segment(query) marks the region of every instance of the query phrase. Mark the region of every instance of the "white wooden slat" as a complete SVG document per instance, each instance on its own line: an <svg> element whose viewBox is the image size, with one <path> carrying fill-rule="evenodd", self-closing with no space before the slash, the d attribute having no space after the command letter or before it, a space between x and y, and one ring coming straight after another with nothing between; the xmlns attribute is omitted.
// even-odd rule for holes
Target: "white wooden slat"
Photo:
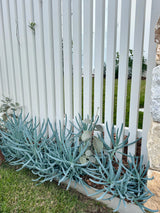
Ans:
<svg viewBox="0 0 160 213"><path fill-rule="evenodd" d="M20 54L19 45L20 45L19 40L18 25L17 21L16 6L14 1L9 1L9 9L10 15L11 31L11 35L13 50L14 70L15 68L15 82L14 82L16 86L16 92L17 100L16 100L22 107L23 105L23 96L22 81L21 64L20 58Z"/></svg>
<svg viewBox="0 0 160 213"><path fill-rule="evenodd" d="M84 15L84 24L83 22L84 30L84 34L83 38L84 42L83 49L83 71L84 75L83 89L83 99L84 97L83 106L83 118L86 118L88 114L91 119L92 109L92 50L93 32L93 1L91 0L87 0L89 1L84 1L83 7Z"/></svg>
<svg viewBox="0 0 160 213"><path fill-rule="evenodd" d="M103 0L96 0L95 10L95 60L95 70L94 89L94 116L96 116L98 112L99 118L99 122L103 121L102 120L102 106L103 88L103 76L104 58L104 42L105 16L105 1Z"/></svg>
<svg viewBox="0 0 160 213"><path fill-rule="evenodd" d="M46 86L47 92L47 102L48 112L48 116L51 122L54 124L56 120L56 115L55 96L55 88L54 69L54 62L53 49L53 45L52 22L52 7L51 0L47 0L43 1L43 22L44 44L45 62L46 78L46 82L47 82Z"/></svg>
<svg viewBox="0 0 160 213"><path fill-rule="evenodd" d="M32 116L39 116L39 104L38 87L38 82L37 77L38 79L37 72L36 64L35 45L35 35L33 30L29 27L31 23L34 23L33 14L32 0L26 0L24 1L25 7L25 19L26 29L27 41L28 59L29 70L30 82L31 95L32 111Z"/></svg>
<svg viewBox="0 0 160 213"><path fill-rule="evenodd" d="M65 114L67 114L68 119L71 120L72 118L72 46L71 27L71 0L63 0L63 40L63 47L64 65L64 86L65 104Z"/></svg>
<svg viewBox="0 0 160 213"><path fill-rule="evenodd" d="M120 40L120 53L119 66L118 85L117 107L117 120L116 122L117 128L121 128L122 122L125 127L125 119L126 101L127 87L128 67L128 60L129 44L130 24L131 5L131 1L129 0L122 0L121 7L121 21ZM122 137L121 140L123 139Z"/></svg>
<svg viewBox="0 0 160 213"><path fill-rule="evenodd" d="M61 19L61 0L53 0L52 3L53 22L53 31L54 49L54 54L55 72L55 85L56 103L56 120L58 125L59 121L60 120L63 125L64 115L64 109L63 90L63 79L62 60L62 38Z"/></svg>
<svg viewBox="0 0 160 213"><path fill-rule="evenodd" d="M11 98L14 100L16 100L16 93L15 80L14 71L15 73L14 67L13 56L12 52L13 54L12 44L11 31L10 26L11 28L9 17L10 16L9 12L8 1L4 0L1 1L2 5L2 10L3 18L4 24L3 22L4 30L4 34L6 42L5 41L6 49L7 63L9 74L8 76L9 78L10 99Z"/></svg>
<svg viewBox="0 0 160 213"><path fill-rule="evenodd" d="M2 9L2 5L0 1L0 33L1 37L0 42L0 56L1 64L1 68L3 72L0 74L2 74L3 90L3 95L7 97L9 97L10 96L9 91L9 87L8 72L8 68L6 58L6 50L5 48L6 44L5 46L4 31L3 22Z"/></svg>
<svg viewBox="0 0 160 213"><path fill-rule="evenodd" d="M47 109L46 102L47 104L46 87L46 77L45 73L44 56L44 52L43 35L42 16L42 7L43 1L35 0L33 2L34 19L35 27L35 38L36 56L37 72L38 78L38 82L39 100L39 104L40 120L41 124L43 120L43 119L47 120Z"/></svg>
<svg viewBox="0 0 160 213"><path fill-rule="evenodd" d="M148 133L151 123L150 105L151 95L151 89L152 75L152 71L156 64L155 62L156 52L156 44L154 41L155 34L154 32L155 26L157 22L159 17L160 5L160 1L158 0L154 0L153 2L152 0L151 17L150 25L149 40L148 55L147 74L146 82L145 95L144 111L143 122L142 142L141 150L141 154L145 155L144 156L144 161L146 164L148 160L147 143L147 139Z"/></svg>
<svg viewBox="0 0 160 213"><path fill-rule="evenodd" d="M118 4L117 0L111 0L113 1L108 1L108 17L107 30L108 28L107 35L107 47L106 70L106 74L105 101L105 124L107 121L109 130L111 130L113 124L113 120L114 102L114 95L115 75L115 65L116 49L116 45L117 25L117 12ZM110 143L108 136L105 131L105 137L107 142Z"/></svg>
<svg viewBox="0 0 160 213"><path fill-rule="evenodd" d="M78 115L78 112L81 116L82 110L82 99L81 101L82 95L82 72L81 68L82 60L82 54L81 50L82 40L81 42L82 37L81 32L82 32L81 28L82 29L81 23L82 23L81 17L82 7L82 1L80 0L74 0L73 3L73 78L74 86L73 84L74 100L74 117Z"/></svg>
<svg viewBox="0 0 160 213"><path fill-rule="evenodd" d="M33 112L31 110L31 99L30 82L28 64L27 44L26 37L26 28L24 16L24 5L23 1L19 0L16 1L17 5L17 18L19 34L20 55L21 59L21 64L22 80L23 92L24 102L23 109L25 114L29 112L29 113Z"/></svg>
<svg viewBox="0 0 160 213"><path fill-rule="evenodd" d="M139 110L139 106L140 88L141 80L142 66L143 46L144 31L145 13L146 0L140 0L142 1L137 0L136 3L136 7L135 24L134 43L133 62L132 76L131 91L130 107L129 122L129 133L130 131L129 143L134 141L135 139L136 141L137 133L137 129ZM128 148L128 153L135 154L135 144L134 144L130 146Z"/></svg>

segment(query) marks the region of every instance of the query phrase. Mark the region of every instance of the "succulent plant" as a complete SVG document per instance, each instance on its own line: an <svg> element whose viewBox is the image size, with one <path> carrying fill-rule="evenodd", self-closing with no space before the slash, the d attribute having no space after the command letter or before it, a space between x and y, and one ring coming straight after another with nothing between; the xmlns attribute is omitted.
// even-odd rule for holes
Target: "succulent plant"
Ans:
<svg viewBox="0 0 160 213"><path fill-rule="evenodd" d="M77 138L78 136L79 140L79 143L83 145L80 147L85 147L86 143L88 143L88 147L85 153L81 156L79 161L83 164L84 163L90 162L94 164L96 163L96 160L94 156L95 154L95 152L100 153L103 148L103 144L96 135L95 132L95 131L102 132L103 130L102 126L98 124L97 124L99 117L97 116L94 121L94 117L91 119L89 119L89 116L83 121L81 116L79 114L79 117L75 119L76 121L76 125L72 124L76 129L75 137Z"/></svg>
<svg viewBox="0 0 160 213"><path fill-rule="evenodd" d="M138 142L141 138L139 138L136 140L130 143L128 143L128 138L129 140L130 132L127 137L123 140L122 139L123 136L123 124L122 124L119 132L119 127L117 130L115 135L114 132L114 124L112 127L111 133L109 130L107 122L106 123L106 129L110 140L112 145L110 146L108 146L104 139L103 134L99 135L99 140L103 143L104 147L104 148L109 155L113 158L117 152L118 153L124 155L125 155L124 153L119 151L119 150ZM121 143L121 139L122 141Z"/></svg>
<svg viewBox="0 0 160 213"><path fill-rule="evenodd" d="M119 203L117 207L114 211L118 211L119 208L122 201L125 206L126 206L126 200L139 206L143 213L146 209L147 210L151 212L157 212L157 210L152 210L144 206L144 203L146 203L148 199L152 197L153 193L147 188L147 180L151 180L153 178L149 178L147 177L147 173L149 166L149 162L146 168L143 164L143 158L141 155L140 159L137 157L129 155L128 166L124 166L122 162L117 159L113 158L109 155L105 159L103 154L102 152L102 156L96 155L95 157L100 166L97 168L95 172L90 173L91 179L90 179L93 183L102 185L105 187L102 189L98 190L93 194L88 195L91 196L96 195L102 193L102 195L96 200L105 199L106 201L105 195L110 192L111 196L106 200L110 200L115 197L119 197Z"/></svg>
<svg viewBox="0 0 160 213"><path fill-rule="evenodd" d="M104 199L106 194L110 192L110 200L118 196L120 200L116 210L117 211L122 201L126 206L126 200L139 206L144 213L146 209L152 212L156 212L155 210L151 210L144 206L144 204L153 194L147 187L147 180L151 180L147 176L147 171L149 167L149 164L145 167L143 163L143 157L138 158L130 154L126 156L128 161L124 166L123 162L116 157L116 153L124 154L119 151L119 150L129 145L137 142L137 140L129 144L128 143L128 136L125 140L121 142L123 125L121 126L120 133L118 129L115 137L113 126L111 133L110 133L106 122L106 128L113 147L109 147L105 141L102 132L102 127L97 125L98 119L97 117L96 121L87 119L83 121L79 115L79 121L76 117L76 124L71 124L68 130L67 117L63 128L59 122L60 129L57 129L56 123L53 127L49 119L40 126L36 119L36 118L28 120L28 115L23 119L22 111L18 116L13 110L13 116L8 115L6 120L1 120L4 127L0 131L1 138L0 147L7 161L12 165L21 165L20 169L29 168L34 174L39 176L33 181L38 181L39 184L48 181L57 180L59 184L67 181L67 190L70 186L72 181L81 184L87 194L86 182L82 179L85 175L89 176L92 183L104 186L102 189L96 191L93 195L101 193L103 194L97 200ZM48 135L48 128L50 128L52 132L51 136ZM98 131L102 134L97 136L94 131ZM77 133L73 132L73 127L77 129Z"/></svg>
<svg viewBox="0 0 160 213"><path fill-rule="evenodd" d="M4 126L7 131L2 131L0 132L2 136L2 141L0 145L1 150L5 157L6 161L10 162L11 165L22 165L21 169L25 167L27 167L31 169L35 166L37 161L38 162L42 160L40 159L43 159L42 154L43 145L47 140L47 136L46 134L48 122L47 121L46 125L44 121L40 129L39 125L40 124L36 122L36 117L34 121L33 120L27 121L28 115L23 119L22 112L17 117L14 112L12 117L8 117L7 121L5 123L4 121Z"/></svg>
<svg viewBox="0 0 160 213"><path fill-rule="evenodd" d="M115 162L113 160L109 154L108 157L107 161L103 162L101 160L102 156L101 159L97 154L95 157L97 161L99 164L98 171L96 171L96 175L92 175L93 179L91 177L90 181L96 184L102 185L105 187L97 191L93 194L88 195L90 196L97 195L97 194L102 193L102 194L97 200L103 199L107 193L110 193L112 195L106 200L111 200L115 197L119 197L120 200L118 206L114 211L117 211L119 208L120 204L122 200L125 202L125 195L127 192L127 181L129 180L129 176L127 174L123 173L122 166L122 161L119 162L118 169L114 169L116 168L113 166Z"/></svg>
<svg viewBox="0 0 160 213"><path fill-rule="evenodd" d="M82 144L79 144L78 139L78 137L76 141L74 137L73 137L71 129L69 130L65 127L67 127L67 117L64 128L64 130L60 128L60 132L59 134L55 125L56 132L55 130L55 140L54 141L50 140L46 143L46 147L45 148L46 150L44 158L47 163L49 169L51 170L47 170L40 167L35 167L40 171L35 174L37 174L42 178L41 182L50 181L54 179L58 179L58 184L59 184L68 180L67 190L69 188L72 181L74 180L76 184L77 183L81 183L87 193L87 191L85 187L85 183L82 178L82 177L85 173L90 164L90 162L80 163L79 160L86 150L88 146L88 143L86 143L85 147L82 147ZM46 170L48 174L46 177L45 172ZM59 126L61 127L61 122Z"/></svg>
<svg viewBox="0 0 160 213"><path fill-rule="evenodd" d="M11 117L7 115L7 119L4 121L5 120L1 120L3 127L4 128L0 130L1 138L0 144L0 148L4 156L6 161L10 162L14 160L22 158L22 154L21 152L24 142L24 138L23 133L29 126L30 122L26 122L28 115L23 119L22 116L22 111L18 117L15 114L15 112L13 112L13 116Z"/></svg>
<svg viewBox="0 0 160 213"><path fill-rule="evenodd" d="M15 102L11 99L7 97L3 96L2 100L1 101L2 103L0 107L0 114L1 118L0 123L0 129L4 128L3 125L4 123L1 121L5 121L9 118L7 117L12 117L15 112L16 115L20 113L20 111L22 108L19 104L18 102Z"/></svg>
<svg viewBox="0 0 160 213"><path fill-rule="evenodd" d="M126 171L126 174L130 175L129 182L128 180L127 188L126 199L130 201L132 203L134 203L140 207L143 212L145 212L145 210L147 210L151 212L157 212L157 210L152 210L144 206L144 203L146 203L148 199L152 197L154 194L149 190L147 186L147 182L148 180L152 180L153 178L154 177L150 178L147 177L147 173L149 166L149 161L146 167L143 163L143 156L137 157L130 154L128 157L128 168L127 168L123 166Z"/></svg>

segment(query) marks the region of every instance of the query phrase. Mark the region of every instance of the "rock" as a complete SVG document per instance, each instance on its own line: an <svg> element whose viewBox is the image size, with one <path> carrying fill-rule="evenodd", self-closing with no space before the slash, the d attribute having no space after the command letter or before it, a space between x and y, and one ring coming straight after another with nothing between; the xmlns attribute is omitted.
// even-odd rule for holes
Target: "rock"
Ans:
<svg viewBox="0 0 160 213"><path fill-rule="evenodd" d="M81 137L81 140L85 142L86 141L90 140L92 137L92 131L87 130L85 131L84 131Z"/></svg>
<svg viewBox="0 0 160 213"><path fill-rule="evenodd" d="M148 135L147 147L148 149L148 155L150 163L150 167L153 169L156 169L160 171L160 123L156 122L152 122L151 128Z"/></svg>
<svg viewBox="0 0 160 213"><path fill-rule="evenodd" d="M152 193L154 193L154 196L149 199L146 203L145 206L151 209L156 210L158 209L159 211L157 212L160 212L160 184L159 186L160 180L160 172L149 169L148 172L148 177L150 178L154 177L154 179L153 180L149 180L147 183L147 187L149 188Z"/></svg>
<svg viewBox="0 0 160 213"><path fill-rule="evenodd" d="M160 17L155 28L155 42L158 44L160 44Z"/></svg>
<svg viewBox="0 0 160 213"><path fill-rule="evenodd" d="M153 69L152 80L151 97L151 112L153 120L157 122L160 122L160 66L158 66Z"/></svg>

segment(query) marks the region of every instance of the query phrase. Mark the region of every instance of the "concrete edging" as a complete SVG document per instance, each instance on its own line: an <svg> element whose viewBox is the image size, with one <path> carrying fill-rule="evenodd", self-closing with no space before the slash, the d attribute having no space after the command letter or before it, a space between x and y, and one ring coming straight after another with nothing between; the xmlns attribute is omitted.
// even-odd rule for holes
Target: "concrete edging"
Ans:
<svg viewBox="0 0 160 213"><path fill-rule="evenodd" d="M123 203L123 202L121 202L118 212L121 213L142 213L142 211L137 205L129 203L126 203L126 208ZM119 202L119 198L114 198L114 199L110 201L108 200L99 200L99 202L100 202L107 205L109 207L115 209L117 208ZM71 183L71 188L76 190L82 194L87 195L84 189L81 184L76 184L76 188L74 182ZM87 187L86 186L88 193L89 194L91 194L95 193L95 189ZM100 197L103 193L99 193L101 194L89 197L90 198L96 200L96 198ZM104 198L105 199L109 198L112 195L107 194Z"/></svg>

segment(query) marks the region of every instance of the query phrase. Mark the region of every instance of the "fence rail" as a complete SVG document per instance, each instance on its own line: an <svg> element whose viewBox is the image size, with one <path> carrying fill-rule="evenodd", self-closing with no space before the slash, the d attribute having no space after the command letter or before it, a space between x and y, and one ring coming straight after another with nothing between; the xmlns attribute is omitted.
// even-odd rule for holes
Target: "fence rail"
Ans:
<svg viewBox="0 0 160 213"><path fill-rule="evenodd" d="M39 116L40 119L49 117L52 122L60 120L63 122L65 113L70 120L83 111L83 118L87 115L92 116L92 106L94 109L94 115L99 114L99 122L107 121L110 129L113 123L115 83L115 63L117 40L117 27L118 13L121 13L120 26L120 53L117 103L117 115L116 128L120 127L122 123L125 124L126 101L128 68L128 60L130 36L131 14L131 0L120 0L121 4L116 0L23 0L0 0L0 7L0 97L4 96L8 96L23 105L26 112L30 112L32 116ZM149 110L150 96L150 90L152 70L155 65L156 46L154 43L154 28L158 19L160 6L159 0L153 0L152 2L150 23L145 23L146 0L136 0L135 15L134 42L134 51L131 92L129 123L129 128L124 128L124 135L129 130L131 134L130 141L142 136L142 153L147 161L147 152L146 145L147 135L150 124L150 114ZM138 130L137 126L138 118L142 60L145 24L150 24L147 66L148 65L143 123L143 130ZM105 59L106 65L106 85L103 84L104 55L107 55ZM105 87L105 107L103 104L103 87ZM129 147L129 152L135 153L135 146ZM92 83L92 75L93 67L95 71L94 80L94 86ZM105 111L104 118L102 114L103 106ZM82 82L82 70L83 69L84 78ZM107 37L105 33L106 27L107 25ZM92 95L94 98L94 105L93 107ZM92 92L93 85L94 87L94 95ZM109 144L109 140L105 136Z"/></svg>

